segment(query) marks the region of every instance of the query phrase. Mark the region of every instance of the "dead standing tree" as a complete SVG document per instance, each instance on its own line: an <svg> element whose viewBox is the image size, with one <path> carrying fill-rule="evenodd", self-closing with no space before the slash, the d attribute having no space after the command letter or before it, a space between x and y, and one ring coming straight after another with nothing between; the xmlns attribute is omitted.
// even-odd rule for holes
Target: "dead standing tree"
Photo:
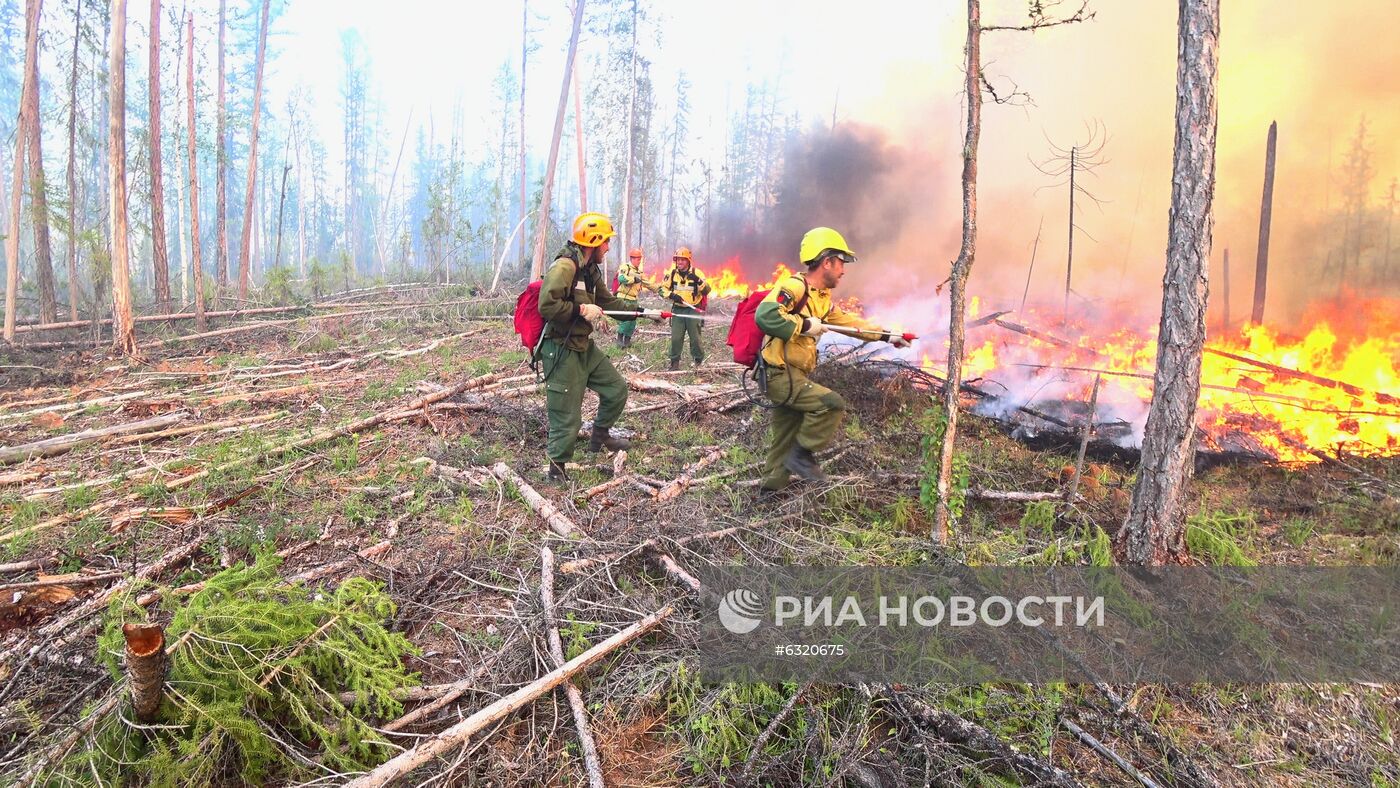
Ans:
<svg viewBox="0 0 1400 788"><path fill-rule="evenodd" d="M939 468L936 483L937 497L932 535L935 543L946 544L951 518L949 500L965 339L966 285L975 258L977 208L977 155L981 126L982 95L984 88L998 104L1015 99L1016 93L1003 98L995 92L983 74L980 53L981 33L995 31L1031 31L1092 19L1087 0L1071 15L1060 18L1047 16L1045 3L1032 3L1028 23L1020 26L980 25L980 0L968 0L965 81L967 109L962 178L963 223L960 251L949 276L950 294L950 322L947 378L943 389L943 406L946 420L940 442Z"/></svg>
<svg viewBox="0 0 1400 788"><path fill-rule="evenodd" d="M1115 548L1125 562L1139 566L1185 562L1187 554L1182 498L1193 468L1195 428L1205 333L1208 259L1212 237L1217 118L1216 89L1218 73L1219 0L1179 0L1176 120L1168 246L1153 395L1144 431L1140 468L1125 522L1115 536Z"/></svg>
<svg viewBox="0 0 1400 788"><path fill-rule="evenodd" d="M1266 155L1256 263L1256 271L1251 321L1255 324L1262 324L1265 306L1268 262L1277 139L1277 124L1274 120L1270 125L1267 137ZM1227 268L1227 299L1228 303L1228 266Z"/></svg>
<svg viewBox="0 0 1400 788"><path fill-rule="evenodd" d="M549 226L550 201L558 159L563 122L566 111L572 72L581 28L585 0L576 0L571 34L560 96L557 108L549 157L543 183L532 266L532 280L542 278L544 271L546 238Z"/></svg>
<svg viewBox="0 0 1400 788"><path fill-rule="evenodd" d="M127 209L125 125L125 50L126 0L113 0L111 8L111 46L109 70L109 201L113 316L113 350L128 356L138 356L133 322L128 255L129 225Z"/></svg>
<svg viewBox="0 0 1400 788"><path fill-rule="evenodd" d="M1067 256L1062 321L1068 319L1070 297L1072 289L1072 272L1075 234L1076 230L1089 234L1075 223L1077 196L1086 198L1099 207L1102 201L1085 186L1083 176L1096 174L1097 168L1107 163L1102 153L1108 138L1101 123L1087 127L1087 140L1073 144L1068 150L1051 143L1051 155L1047 160L1035 165L1040 172L1053 178L1062 179L1044 188L1051 188L1068 185Z"/></svg>
<svg viewBox="0 0 1400 788"><path fill-rule="evenodd" d="M253 224L256 219L253 210L258 154L258 136L267 33L271 0L263 0L262 5L257 48L249 156L240 253L239 288L239 299L247 299L250 277L251 255L250 241Z"/></svg>

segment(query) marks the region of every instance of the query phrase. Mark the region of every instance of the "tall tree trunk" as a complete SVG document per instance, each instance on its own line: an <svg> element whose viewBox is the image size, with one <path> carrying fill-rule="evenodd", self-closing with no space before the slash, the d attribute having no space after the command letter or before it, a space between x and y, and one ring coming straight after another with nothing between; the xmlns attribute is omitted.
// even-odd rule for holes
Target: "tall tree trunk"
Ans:
<svg viewBox="0 0 1400 788"><path fill-rule="evenodd" d="M1207 299L1207 264L1212 238L1217 120L1216 88L1218 75L1219 0L1179 0L1176 123L1168 247L1153 396L1145 427L1140 467L1127 518L1114 539L1124 561L1137 566L1184 562L1187 558L1183 498L1192 471Z"/></svg>
<svg viewBox="0 0 1400 788"><path fill-rule="evenodd" d="M277 215L277 227L275 241L275 251L273 261L273 266L276 267L280 266L280 253L282 240L283 218L283 214L286 197L286 191L287 175L291 169L291 165L284 165L283 170Z"/></svg>
<svg viewBox="0 0 1400 788"><path fill-rule="evenodd" d="M194 83L194 15L192 11L187 18L187 84L190 88L187 97L188 146L187 152L189 176L190 241L188 245L191 251L194 292L194 303L197 331L203 332L207 329L201 256L199 216L198 166L196 140L196 113Z"/></svg>
<svg viewBox="0 0 1400 788"><path fill-rule="evenodd" d="M127 211L125 127L125 48L126 0L111 0L111 46L109 72L110 83L108 148L109 158L110 229L113 311L113 350L129 356L138 355L133 322L128 255L129 229Z"/></svg>
<svg viewBox="0 0 1400 788"><path fill-rule="evenodd" d="M586 163L583 116L584 112L584 105L582 104L578 73L578 69L574 69L572 76L572 85L574 98L578 175L580 194L580 202L579 209L580 213L588 211Z"/></svg>
<svg viewBox="0 0 1400 788"><path fill-rule="evenodd" d="M519 219L522 229L527 215L527 175L525 106L528 47L528 0L522 0L522 36L519 116L519 141L520 205ZM526 235L522 232L520 239L520 258L523 264L526 258Z"/></svg>
<svg viewBox="0 0 1400 788"><path fill-rule="evenodd" d="M160 75L160 0L151 0L149 38L149 121L151 196L151 229L153 249L152 257L155 294L159 309L166 314L171 313L167 245L164 216L164 197L162 175Z"/></svg>
<svg viewBox="0 0 1400 788"><path fill-rule="evenodd" d="M239 287L239 299L246 299L248 295L250 275L250 238L254 220L253 207L257 170L259 124L267 31L269 22L270 0L263 0L262 5L257 48L248 169L240 254Z"/></svg>
<svg viewBox="0 0 1400 788"><path fill-rule="evenodd" d="M180 64L180 53L184 51L184 22L179 22L176 28L175 65L174 69L176 112L172 138L176 188L176 210L177 228L173 236L178 251L179 267L179 301L182 310L190 298L189 244L186 233L187 224L186 217L187 193L186 183L187 167L183 169L180 157L185 136L179 122L180 105L184 104ZM182 5L180 20L188 16Z"/></svg>
<svg viewBox="0 0 1400 788"><path fill-rule="evenodd" d="M532 280L543 277L546 240L549 223L550 201L559 152L562 129L567 105L571 75L581 28L585 0L576 0L573 23L559 100L557 107L549 157L544 179L538 218L532 269Z"/></svg>
<svg viewBox="0 0 1400 788"><path fill-rule="evenodd" d="M76 3L74 36L69 87L68 157L66 173L68 196L68 239L67 260L70 321L77 321L79 296L77 265L79 231L78 230L76 205L78 201L76 183L76 169L75 164L78 60L81 25L82 2Z"/></svg>
<svg viewBox="0 0 1400 788"><path fill-rule="evenodd" d="M1072 270L1074 235L1075 180L1077 160L1077 148L1072 146L1069 173L1069 199L1067 237L1068 237L1066 274L1062 317L1062 321L1067 322L1068 316L1070 293L1072 286Z"/></svg>
<svg viewBox="0 0 1400 788"><path fill-rule="evenodd" d="M217 308L219 294L228 284L229 252L227 230L227 160L225 55L226 0L219 0L217 52L216 145L216 279L215 304Z"/></svg>
<svg viewBox="0 0 1400 788"><path fill-rule="evenodd" d="M965 78L967 112L961 183L963 210L961 247L950 274L950 320L947 374L942 393L945 423L940 445L939 470L936 487L937 497L932 537L937 544L944 544L948 540L951 515L949 500L958 416L959 395L965 340L966 283L975 257L977 210L977 155L980 138L982 95L981 91L980 40L981 29L979 0L968 0Z"/></svg>
<svg viewBox="0 0 1400 788"><path fill-rule="evenodd" d="M41 85L38 75L38 29L40 22L42 0L26 0L26 60L23 98L29 105L26 115L27 151L29 166L36 277L39 294L40 320L45 323L56 322L57 312L47 200L47 185L43 166L41 142L40 93Z"/></svg>
<svg viewBox="0 0 1400 788"><path fill-rule="evenodd" d="M623 247L620 251L621 255L629 254L628 249L632 245L634 163L636 156L635 136L636 138L635 119L637 84L637 73L638 5L637 0L632 0L631 39L629 90L626 137L626 163L624 173L623 198L623 207L620 226ZM605 280L608 273L604 270Z"/></svg>
<svg viewBox="0 0 1400 788"><path fill-rule="evenodd" d="M1267 137L1264 179L1260 218L1253 301L1251 320L1253 324L1262 324L1263 320L1266 296L1268 261L1277 137L1277 124L1274 120L1270 125Z"/></svg>
<svg viewBox="0 0 1400 788"><path fill-rule="evenodd" d="M21 100L15 135L15 155L13 161L13 181L10 205L9 226L5 241L6 255L6 288L3 338L10 343L14 341L19 280L20 232L22 194L23 190L24 154L26 136L23 132L25 121L25 103Z"/></svg>

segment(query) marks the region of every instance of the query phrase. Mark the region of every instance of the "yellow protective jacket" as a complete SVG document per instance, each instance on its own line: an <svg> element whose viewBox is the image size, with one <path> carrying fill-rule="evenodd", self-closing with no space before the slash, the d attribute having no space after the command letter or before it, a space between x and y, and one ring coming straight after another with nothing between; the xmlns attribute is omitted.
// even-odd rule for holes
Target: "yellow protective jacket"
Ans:
<svg viewBox="0 0 1400 788"><path fill-rule="evenodd" d="M631 264L630 260L620 265L617 272L618 289L616 295L620 298L635 301L639 299L641 289L649 286L641 269Z"/></svg>
<svg viewBox="0 0 1400 788"><path fill-rule="evenodd" d="M674 264L662 275L658 294L664 298L670 298L673 294L679 297L685 305L693 307L699 304L706 294L711 293L711 287L697 268L692 264L684 271L679 270Z"/></svg>
<svg viewBox="0 0 1400 788"><path fill-rule="evenodd" d="M827 324L863 329L874 329L874 325L856 314L844 311L833 303L830 290L813 288L808 285L805 272L789 276L772 289L759 305L755 313L755 321L762 332L770 337L763 350L763 360L771 367L790 367L810 374L817 362L817 339L801 334L805 318L814 317ZM867 341L888 340L889 336L882 332L865 330L857 338ZM805 292L806 302L801 304Z"/></svg>

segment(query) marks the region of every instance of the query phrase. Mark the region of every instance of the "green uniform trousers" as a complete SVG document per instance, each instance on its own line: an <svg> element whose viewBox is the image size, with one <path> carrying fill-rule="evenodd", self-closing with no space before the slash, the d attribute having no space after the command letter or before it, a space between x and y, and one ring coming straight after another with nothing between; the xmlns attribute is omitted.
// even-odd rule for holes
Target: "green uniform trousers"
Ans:
<svg viewBox="0 0 1400 788"><path fill-rule="evenodd" d="M582 421L581 410L585 389L591 389L599 395L599 403L595 425L611 428L621 415L627 401L628 389L626 381L615 369L606 355L591 340L585 351L570 350L560 341L546 338L540 350L542 368L547 377L545 385L549 428L547 443L547 456L552 461L563 463L572 459Z"/></svg>
<svg viewBox="0 0 1400 788"><path fill-rule="evenodd" d="M635 330L637 323L636 319L632 319L617 322L617 332L619 337L630 337ZM634 311L638 309L638 301L629 299L620 299L620 305L617 311Z"/></svg>
<svg viewBox="0 0 1400 788"><path fill-rule="evenodd" d="M830 444L840 426L845 411L845 400L840 394L813 382L801 370L769 367L767 395L778 406L772 410L772 439L765 460L761 485L764 489L777 490L788 485L791 475L783 463L795 444L816 453Z"/></svg>
<svg viewBox="0 0 1400 788"><path fill-rule="evenodd" d="M697 319L672 317L670 321L671 337L669 352L669 360L673 363L679 362L687 335L690 339L691 355L694 361L698 364L704 361L704 351L701 341L701 326L703 321ZM673 304L670 309L675 315L690 315L699 316L701 312L691 307Z"/></svg>

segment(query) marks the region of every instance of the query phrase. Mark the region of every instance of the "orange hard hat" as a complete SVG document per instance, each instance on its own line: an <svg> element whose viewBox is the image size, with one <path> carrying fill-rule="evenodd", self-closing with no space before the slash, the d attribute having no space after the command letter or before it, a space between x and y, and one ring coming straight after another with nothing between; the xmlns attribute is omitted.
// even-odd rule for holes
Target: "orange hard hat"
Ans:
<svg viewBox="0 0 1400 788"><path fill-rule="evenodd" d="M643 252L641 248L634 248L629 251L629 259L639 259L643 258Z"/></svg>
<svg viewBox="0 0 1400 788"><path fill-rule="evenodd" d="M683 258L688 262L692 262L692 255L691 250L687 247L682 246L677 249L673 255L673 259Z"/></svg>

